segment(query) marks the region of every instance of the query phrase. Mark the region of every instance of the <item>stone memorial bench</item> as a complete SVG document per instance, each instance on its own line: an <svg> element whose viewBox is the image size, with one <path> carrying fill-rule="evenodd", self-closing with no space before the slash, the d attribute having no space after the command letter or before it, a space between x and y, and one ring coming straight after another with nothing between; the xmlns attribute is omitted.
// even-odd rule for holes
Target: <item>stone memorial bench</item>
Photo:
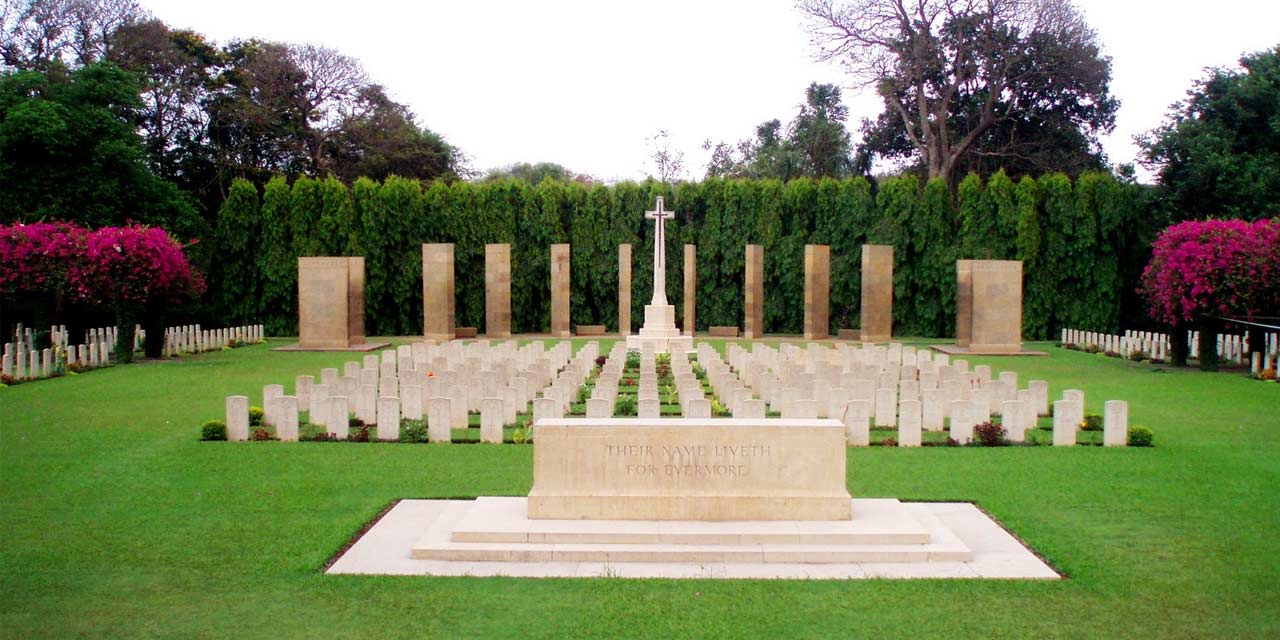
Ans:
<svg viewBox="0 0 1280 640"><path fill-rule="evenodd" d="M455 338L459 339L470 338L476 338L478 334L478 329L475 327L456 327L454 331Z"/></svg>
<svg viewBox="0 0 1280 640"><path fill-rule="evenodd" d="M577 336L600 336L605 335L605 325L576 325L575 330Z"/></svg>
<svg viewBox="0 0 1280 640"><path fill-rule="evenodd" d="M731 337L736 338L739 334L739 327L735 326L711 326L709 330L710 337Z"/></svg>
<svg viewBox="0 0 1280 640"><path fill-rule="evenodd" d="M839 329L837 333L838 340L859 340L861 332L857 329Z"/></svg>

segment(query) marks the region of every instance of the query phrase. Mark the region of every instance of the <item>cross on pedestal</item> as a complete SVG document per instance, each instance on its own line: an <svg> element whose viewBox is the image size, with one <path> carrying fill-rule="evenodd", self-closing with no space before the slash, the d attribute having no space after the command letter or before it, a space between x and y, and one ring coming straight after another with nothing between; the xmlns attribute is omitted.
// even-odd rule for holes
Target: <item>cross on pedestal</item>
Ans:
<svg viewBox="0 0 1280 640"><path fill-rule="evenodd" d="M662 196L657 196L655 210L645 212L645 217L655 221L654 253L653 295L650 305L657 305L668 306L668 302L665 293L665 220L674 217L674 212L664 211L664 200Z"/></svg>

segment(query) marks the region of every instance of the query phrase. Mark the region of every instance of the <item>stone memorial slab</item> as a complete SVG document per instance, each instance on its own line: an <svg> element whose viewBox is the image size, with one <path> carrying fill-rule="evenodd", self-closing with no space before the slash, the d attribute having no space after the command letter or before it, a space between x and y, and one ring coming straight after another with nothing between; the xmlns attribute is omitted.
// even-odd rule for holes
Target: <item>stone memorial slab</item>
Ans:
<svg viewBox="0 0 1280 640"><path fill-rule="evenodd" d="M618 315L618 333L624 337L632 334L632 294L631 290L632 278L632 244L619 244L618 281L619 290Z"/></svg>
<svg viewBox="0 0 1280 640"><path fill-rule="evenodd" d="M534 444L534 485L528 499L529 519L703 520L841 520L851 518L851 499L845 484L845 427L836 420L716 420L675 418L671 419L549 419L539 424Z"/></svg>
<svg viewBox="0 0 1280 640"><path fill-rule="evenodd" d="M364 288L365 276L364 257L300 257L297 264L298 282L299 341L295 349L338 350L377 348L367 345L364 330Z"/></svg>
<svg viewBox="0 0 1280 640"><path fill-rule="evenodd" d="M683 333L688 336L694 336L696 331L696 292L697 288L696 245L692 244L684 244L684 263L683 302L682 315Z"/></svg>

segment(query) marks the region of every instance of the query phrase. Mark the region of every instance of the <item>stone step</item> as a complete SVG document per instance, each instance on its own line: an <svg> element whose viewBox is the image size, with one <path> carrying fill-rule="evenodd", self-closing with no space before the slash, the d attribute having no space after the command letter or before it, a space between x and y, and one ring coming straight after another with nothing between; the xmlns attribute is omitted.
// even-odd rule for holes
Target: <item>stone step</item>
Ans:
<svg viewBox="0 0 1280 640"><path fill-rule="evenodd" d="M460 503L445 510L411 549L411 557L417 559L482 562L625 562L686 563L780 563L841 564L866 562L891 563L954 561L966 562L971 559L970 549L931 515L915 512L894 501L880 501L886 504L858 506L861 501L854 500L855 521L859 513L867 521L905 515L914 519L927 530L930 542L913 544L873 543L840 544L820 543L733 543L729 544L687 543L638 543L460 542L453 537L477 503ZM758 523L689 523L745 526ZM641 521L624 521L619 526L632 527Z"/></svg>
<svg viewBox="0 0 1280 640"><path fill-rule="evenodd" d="M526 517L527 501L521 498L481 497L458 521L450 538L452 542L500 543L593 544L725 544L734 545L767 544L779 545L848 544L925 544L931 541L929 531L896 500L855 500L855 519L839 521L765 521L731 522L575 520L531 520Z"/></svg>

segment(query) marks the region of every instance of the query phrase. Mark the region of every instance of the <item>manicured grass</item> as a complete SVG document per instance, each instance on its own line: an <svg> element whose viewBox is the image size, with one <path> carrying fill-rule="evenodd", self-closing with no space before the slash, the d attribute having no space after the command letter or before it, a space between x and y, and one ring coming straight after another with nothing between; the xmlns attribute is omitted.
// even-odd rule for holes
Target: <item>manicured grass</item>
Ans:
<svg viewBox="0 0 1280 640"><path fill-rule="evenodd" d="M0 636L18 638L45 637L777 637L1276 637L1280 627L1280 384L1254 382L1242 376L1154 367L1041 345L1052 356L970 359L1019 373L1019 380L1048 379L1053 398L1069 387L1085 390L1089 413L1100 413L1104 399L1129 399L1131 421L1156 431L1155 449L1080 447L850 449L847 481L854 496L975 501L1070 577L1062 582L972 581L769 581L557 580L324 576L320 568L356 532L395 499L525 494L530 489L532 446L198 442L200 423L221 416L225 395L246 394L258 405L262 385L342 363L348 357L331 353L277 353L258 346L158 363L142 363L0 390Z"/></svg>

